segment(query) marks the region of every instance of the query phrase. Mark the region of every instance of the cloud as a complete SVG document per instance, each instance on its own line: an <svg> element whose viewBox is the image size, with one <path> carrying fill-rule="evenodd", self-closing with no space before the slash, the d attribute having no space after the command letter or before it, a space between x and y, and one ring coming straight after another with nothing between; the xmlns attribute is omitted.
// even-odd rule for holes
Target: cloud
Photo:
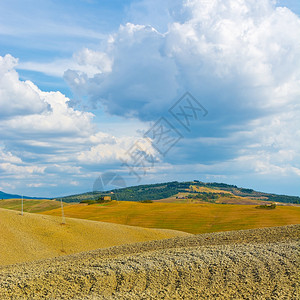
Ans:
<svg viewBox="0 0 300 300"><path fill-rule="evenodd" d="M0 167L1 171L7 174L14 175L18 178L22 177L23 175L38 174L43 174L45 169L44 167L32 166L21 166L9 163L0 163Z"/></svg>
<svg viewBox="0 0 300 300"><path fill-rule="evenodd" d="M41 183L30 183L32 184L27 184L28 187L39 188L37 187L41 187L44 185Z"/></svg>
<svg viewBox="0 0 300 300"><path fill-rule="evenodd" d="M110 71L89 78L80 72L66 72L65 78L74 90L84 92L95 102L101 102L111 114L139 117L142 120L153 120L166 111L170 106L184 91L189 90L197 99L201 99L208 109L213 112L212 117L217 124L244 122L252 119L265 108L271 109L280 108L288 102L296 101L295 96L298 92L299 70L299 45L297 37L300 33L300 19L286 8L275 8L270 1L235 1L231 0L215 1L186 1L182 7L184 17L182 22L172 21L166 33L162 33L152 26L127 23L125 26L121 25L119 31L108 39L106 55L113 63ZM290 95L281 95L284 90ZM294 89L294 98L290 93Z"/></svg>
<svg viewBox="0 0 300 300"><path fill-rule="evenodd" d="M70 85L75 91L84 90L88 93L93 101L101 101L105 106L108 112L116 115L135 116L146 115L146 112L155 111L163 106L165 108L165 98L169 99L176 96L176 89L175 66L172 60L160 55L160 49L161 45L164 40L163 35L150 26L128 24L125 26L121 26L119 33L111 37L108 46L110 49L107 55L113 61L112 66L112 71L101 74L97 74L92 78L87 78L86 74L79 73L73 70L65 72L65 78ZM171 87L166 91L166 86Z"/></svg>
<svg viewBox="0 0 300 300"><path fill-rule="evenodd" d="M94 114L78 110L69 106L70 99L59 92L45 92L29 81L21 81L16 70L17 60L10 55L4 57L0 57L0 82L1 92L0 105L4 108L1 112L0 127L1 140L0 145L0 170L1 186L9 186L10 180L15 180L15 187L21 185L19 181L28 182L24 186L38 188L46 186L55 187L61 184L75 186L79 186L78 182L82 183L82 179L91 175L85 165L96 147L98 153L105 153L104 162L110 161L115 163L121 149L120 144L124 143L122 139L101 131L94 122ZM92 165L99 170L99 164L104 161L95 159ZM81 57L83 61L88 61L88 51L86 57Z"/></svg>
<svg viewBox="0 0 300 300"><path fill-rule="evenodd" d="M19 80L18 74L14 69L19 61L9 54L3 57L0 56L0 117L5 118L13 116L22 115L38 114L49 110L49 107L45 101L38 96L35 85L28 81L23 82Z"/></svg>
<svg viewBox="0 0 300 300"><path fill-rule="evenodd" d="M155 28L159 31L164 33L168 31L168 25L174 22L174 20L178 21L182 20L182 0L166 0L162 1L158 0L144 0L132 2L128 10L128 14L127 18L131 23L136 24L144 24L149 25Z"/></svg>
<svg viewBox="0 0 300 300"><path fill-rule="evenodd" d="M50 62L31 62L33 61L23 62L19 63L17 67L19 71L20 70L34 71L43 73L52 76L58 77L62 77L65 71L69 69L73 69L77 72L86 74L88 77L92 77L96 74L100 74L104 72L108 72L111 71L111 63L112 63L106 53L98 52L85 48L80 51L74 54L72 58L60 59L55 60Z"/></svg>
<svg viewBox="0 0 300 300"><path fill-rule="evenodd" d="M300 121L300 55L298 38L300 34L300 22L298 17L286 8L276 7L271 0L254 1L214 0L208 1L204 0L168 1L148 0L133 3L129 9L128 22L122 25L97 48L87 40L98 38L97 31L82 30L77 34L88 39L76 43L73 58L59 59L46 63L28 61L20 63L10 55L0 58L0 152L1 186L25 186L44 192L44 186L52 186L68 193L75 188L79 192L86 189L100 171L110 169L128 176L128 170L121 167L120 159L126 159L128 150L151 125L162 116L168 117L184 136L165 158L158 157L154 149L148 145L141 153L155 155L156 164L147 174L146 181L181 180L219 178L237 183L240 177L245 179L244 185L248 186L247 179L265 181L270 178L275 182L280 179L295 183L300 175L299 155ZM70 104L71 100L59 92L44 92L31 81L21 81L15 69L32 70L54 76L63 76L74 92L76 100L101 108L93 114ZM168 110L181 95L188 90L208 111L208 115L199 122L194 124L190 134L169 115ZM53 46L56 50L70 27L65 26ZM59 28L46 21L48 38ZM40 36L40 29L31 27L30 36ZM138 134L131 122L141 124L142 131ZM48 43L38 41L38 46L52 47ZM74 43L69 40L68 47Z"/></svg>
<svg viewBox="0 0 300 300"><path fill-rule="evenodd" d="M126 136L117 138L113 137L113 144L110 137L107 141L107 139L101 139L101 143L91 147L88 151L81 152L78 156L79 161L84 164L110 164L115 163L120 165L124 162L131 162L136 160L140 160L143 156L147 156L151 155L155 161L159 161L159 157L155 151L155 150L147 140L142 138L137 138L133 136Z"/></svg>
<svg viewBox="0 0 300 300"><path fill-rule="evenodd" d="M124 25L107 40L106 50L98 53L106 52L106 57L111 63L111 69L93 76L74 70L67 70L64 77L77 95L83 99L87 96L92 103L100 104L109 114L131 118L138 118L144 122L155 121L162 116L168 116L168 110L185 91L190 91L209 112L206 118L192 128L193 133L184 132L185 139L180 142L165 159L166 164L184 168L184 164L198 165L209 174L221 176L237 174L243 174L267 176L299 176L299 143L300 113L299 99L300 91L300 46L298 36L300 36L300 18L285 7L278 7L270 0L256 1L214 0L210 1L190 0L180 2L163 4L163 11L168 10L168 17L164 22L155 9L156 1L141 1L132 5L132 20ZM97 146L88 154L95 158L97 151ZM177 123L177 128L183 132Z"/></svg>
<svg viewBox="0 0 300 300"><path fill-rule="evenodd" d="M14 155L10 152L6 152L5 150L0 148L0 162L17 163L22 163L22 160L18 157Z"/></svg>

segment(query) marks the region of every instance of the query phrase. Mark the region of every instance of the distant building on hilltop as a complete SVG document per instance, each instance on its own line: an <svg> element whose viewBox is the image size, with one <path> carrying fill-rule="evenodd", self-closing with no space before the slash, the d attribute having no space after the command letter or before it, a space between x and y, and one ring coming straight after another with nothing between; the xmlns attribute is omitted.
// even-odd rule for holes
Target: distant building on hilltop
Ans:
<svg viewBox="0 0 300 300"><path fill-rule="evenodd" d="M110 201L111 201L111 196L101 196L99 199L99 200Z"/></svg>

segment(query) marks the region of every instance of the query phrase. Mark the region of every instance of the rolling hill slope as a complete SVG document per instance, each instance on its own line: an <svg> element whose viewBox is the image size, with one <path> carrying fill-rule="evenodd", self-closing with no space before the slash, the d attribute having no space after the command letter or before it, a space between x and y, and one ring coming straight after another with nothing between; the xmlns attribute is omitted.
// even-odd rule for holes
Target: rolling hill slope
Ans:
<svg viewBox="0 0 300 300"><path fill-rule="evenodd" d="M81 204L70 205L65 208L65 215L69 217L100 221L151 228L160 228L178 230L195 234L200 233L234 230L257 228L265 227L280 226L300 223L300 207L294 206L278 206L272 210L261 210L252 205L201 204L171 203L144 203L121 201L114 201L104 204L95 204L91 205ZM61 215L61 209L56 209L42 213L49 215L57 216Z"/></svg>
<svg viewBox="0 0 300 300"><path fill-rule="evenodd" d="M150 229L84 220L74 219L68 219L65 225L61 225L61 218L36 214L26 213L22 217L19 212L11 210L0 209L0 265L5 265L48 258L90 250L118 245L175 237L176 236L186 236L186 233L168 230Z"/></svg>
<svg viewBox="0 0 300 300"><path fill-rule="evenodd" d="M299 225L198 235L112 247L43 261L4 267L0 267L0 294L5 299L124 299L132 300L145 299L256 299L299 299Z"/></svg>
<svg viewBox="0 0 300 300"><path fill-rule="evenodd" d="M217 195L221 192L229 194L247 199L262 200L275 202L292 203L300 204L300 197L295 196L279 195L255 191L252 189L240 188L234 185L230 185L222 183L207 183L196 180L189 182L176 182L178 181L171 182L134 186L128 187L105 192L89 192L81 194L68 196L56 199L60 200L61 199L65 202L80 202L83 200L91 200L99 198L99 196L107 195L112 196L112 200L129 201L158 200L170 197L175 196L179 193L185 193L195 195L207 195L206 192L195 191L199 188L205 188L209 190Z"/></svg>
<svg viewBox="0 0 300 300"><path fill-rule="evenodd" d="M61 203L58 201L44 199L42 200L27 199L23 199L23 211L25 212L36 213L49 210L54 209L61 207ZM4 200L0 200L0 208L10 209L14 210L21 211L22 203L21 205L22 199L6 199ZM62 205L67 206L71 204L65 203Z"/></svg>

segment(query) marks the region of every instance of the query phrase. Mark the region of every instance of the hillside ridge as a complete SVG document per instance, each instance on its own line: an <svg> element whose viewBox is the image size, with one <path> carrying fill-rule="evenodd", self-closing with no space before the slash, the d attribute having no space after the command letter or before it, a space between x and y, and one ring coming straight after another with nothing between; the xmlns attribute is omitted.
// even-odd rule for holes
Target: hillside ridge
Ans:
<svg viewBox="0 0 300 300"><path fill-rule="evenodd" d="M216 195L220 191L240 197L254 199L276 202L300 204L300 197L296 196L281 195L270 193L260 192L247 188L241 188L234 185L213 182L211 183L207 183L196 180L192 181L184 182L177 181L153 184L138 185L106 191L97 191L61 197L53 198L53 200L59 200L61 199L65 202L80 202L83 200L90 200L97 199L101 196L110 195L113 200L128 201L159 200L174 196L180 193L191 193L189 194L198 193L192 188L195 186L208 188L216 191ZM201 194L203 195L208 194L203 192Z"/></svg>
<svg viewBox="0 0 300 300"><path fill-rule="evenodd" d="M0 191L0 200L3 199L21 199L23 196L23 199L48 199L50 198L40 197L33 197L15 194L12 194L6 193L2 191Z"/></svg>

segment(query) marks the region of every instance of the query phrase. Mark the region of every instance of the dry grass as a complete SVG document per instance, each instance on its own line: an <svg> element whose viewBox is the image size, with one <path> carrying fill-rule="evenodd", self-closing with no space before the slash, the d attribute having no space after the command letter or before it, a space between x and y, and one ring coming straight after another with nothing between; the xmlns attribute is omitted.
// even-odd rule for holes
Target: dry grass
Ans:
<svg viewBox="0 0 300 300"><path fill-rule="evenodd" d="M61 202L52 200L44 199L33 200L29 199L24 199L23 202L23 208L24 212L38 213L39 212L55 209L61 207ZM10 209L14 210L21 211L21 205L22 199L7 199L3 200L0 200L0 208ZM64 202L64 206L67 206L71 204L65 203Z"/></svg>
<svg viewBox="0 0 300 300"><path fill-rule="evenodd" d="M259 205L271 203L268 201L264 201L267 197L255 198L238 196L233 194L232 192L220 189L221 190L212 188L195 186L191 185L191 189L196 192L201 193L228 194L223 196L219 195L218 199L215 200L215 203L220 204L226 204L249 205ZM175 196L171 196L171 197L159 200L155 200L155 202L162 203L206 203L208 202L198 199L179 199ZM180 198L186 197L192 193L186 192L181 192L176 195ZM294 205L289 203L281 203L279 204L284 206L288 205Z"/></svg>
<svg viewBox="0 0 300 300"><path fill-rule="evenodd" d="M225 204L246 205L257 205L267 204L271 203L268 201L253 199L247 197L243 197L232 195L234 196L219 196L219 198L215 200L216 205L217 204ZM181 199L173 196L171 197L158 200L154 200L154 202L159 203L175 203L180 204L178 203L193 204L205 204L209 202L198 199ZM285 203L281 203L278 205L285 206L298 206L295 204ZM177 195L180 197L188 196L191 193L181 193Z"/></svg>
<svg viewBox="0 0 300 300"><path fill-rule="evenodd" d="M22 217L20 212L4 209L0 209L0 265L4 265L47 258L69 254L100 248L131 243L168 238L176 236L188 235L186 233L164 230L148 229L93 221L74 219L67 219L67 224L62 226L60 217L55 217L35 214L25 213Z"/></svg>
<svg viewBox="0 0 300 300"><path fill-rule="evenodd" d="M216 189L205 187L197 186L193 186L192 184L191 188L193 191L198 192L215 193L227 193L232 195L233 196L235 195L232 192L223 190Z"/></svg>
<svg viewBox="0 0 300 300"><path fill-rule="evenodd" d="M227 205L213 204L157 203L145 204L141 203L120 201L119 202L114 201L108 204L100 204L90 205L80 204L69 206L65 208L65 214L69 217L85 219L122 224L152 228L160 228L178 230L196 234L210 232L236 230L288 225L300 223L300 207L284 206L277 206L275 210L266 211L256 209L254 205ZM62 212L58 209L50 211L42 213L44 214L58 216Z"/></svg>

